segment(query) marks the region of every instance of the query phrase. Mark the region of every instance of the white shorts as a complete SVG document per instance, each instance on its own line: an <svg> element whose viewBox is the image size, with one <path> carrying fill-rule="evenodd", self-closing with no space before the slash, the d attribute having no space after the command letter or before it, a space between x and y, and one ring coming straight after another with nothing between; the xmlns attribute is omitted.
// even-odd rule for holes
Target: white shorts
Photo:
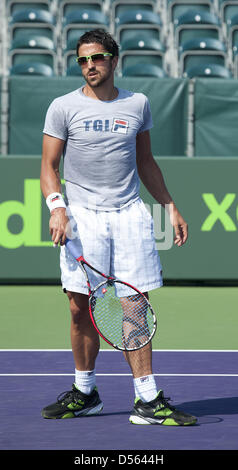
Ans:
<svg viewBox="0 0 238 470"><path fill-rule="evenodd" d="M106 274L126 282L132 285L142 292L146 292L162 286L162 269L160 259L155 244L153 219L141 199L119 210L113 211L99 211L76 206L67 207L67 212L70 219L71 230L73 235L77 234L83 251L82 255L93 267ZM64 246L61 246L60 262L62 286L65 290L84 294L88 293L85 277L78 263ZM92 289L103 280L101 276L97 276L88 270L89 279Z"/></svg>

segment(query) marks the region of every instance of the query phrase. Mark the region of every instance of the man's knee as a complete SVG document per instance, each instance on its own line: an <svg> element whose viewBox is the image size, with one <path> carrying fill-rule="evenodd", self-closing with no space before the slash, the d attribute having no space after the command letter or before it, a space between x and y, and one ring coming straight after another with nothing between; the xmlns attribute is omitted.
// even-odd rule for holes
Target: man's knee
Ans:
<svg viewBox="0 0 238 470"><path fill-rule="evenodd" d="M70 309L72 317L73 320L78 321L83 317L88 316L89 311L88 308L88 296L83 294L67 291L67 295L69 300Z"/></svg>

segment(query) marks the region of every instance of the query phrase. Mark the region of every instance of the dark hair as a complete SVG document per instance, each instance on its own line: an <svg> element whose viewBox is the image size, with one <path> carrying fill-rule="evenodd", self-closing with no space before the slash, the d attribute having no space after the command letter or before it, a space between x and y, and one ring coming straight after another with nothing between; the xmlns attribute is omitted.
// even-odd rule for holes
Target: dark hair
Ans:
<svg viewBox="0 0 238 470"><path fill-rule="evenodd" d="M98 43L104 46L105 50L110 53L114 56L118 56L119 54L119 46L110 34L101 29L96 29L94 30L85 32L79 39L77 43L76 49L76 53L78 56L78 51L79 47L83 44L96 43Z"/></svg>

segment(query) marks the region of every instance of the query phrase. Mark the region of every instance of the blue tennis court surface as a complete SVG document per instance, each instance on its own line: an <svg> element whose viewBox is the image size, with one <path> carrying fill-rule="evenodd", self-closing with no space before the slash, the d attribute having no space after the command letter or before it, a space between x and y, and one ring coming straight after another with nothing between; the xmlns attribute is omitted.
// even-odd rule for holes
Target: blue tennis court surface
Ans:
<svg viewBox="0 0 238 470"><path fill-rule="evenodd" d="M101 415L67 420L44 420L41 416L41 408L55 401L59 394L70 389L74 380L74 365L71 350L1 350L0 355L1 425L0 438L0 450L73 450L77 449L92 450L116 449L179 450L238 450L238 351L154 351L153 367L159 389L163 389L166 397L171 397L173 405L198 417L198 425L191 427L137 426L130 424L128 420L134 399L134 391L130 370L121 353L113 350L101 350L97 360L97 384L104 407Z"/></svg>

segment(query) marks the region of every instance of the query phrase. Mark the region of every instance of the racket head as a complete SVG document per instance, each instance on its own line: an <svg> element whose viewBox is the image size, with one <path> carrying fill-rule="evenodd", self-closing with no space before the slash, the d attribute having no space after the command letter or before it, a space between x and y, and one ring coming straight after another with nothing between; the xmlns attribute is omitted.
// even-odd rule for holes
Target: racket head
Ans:
<svg viewBox="0 0 238 470"><path fill-rule="evenodd" d="M157 320L152 307L146 296L134 287L122 281L115 279L109 279L98 284L89 297L89 312L94 326L99 334L108 344L121 351L134 351L142 348L151 341L156 331L157 325Z"/></svg>

